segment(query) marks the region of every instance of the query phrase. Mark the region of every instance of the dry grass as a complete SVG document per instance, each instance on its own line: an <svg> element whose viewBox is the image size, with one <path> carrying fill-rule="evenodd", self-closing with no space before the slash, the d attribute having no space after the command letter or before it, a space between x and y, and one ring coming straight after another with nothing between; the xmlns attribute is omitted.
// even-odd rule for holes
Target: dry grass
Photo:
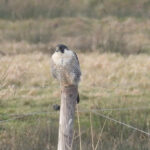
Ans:
<svg viewBox="0 0 150 150"><path fill-rule="evenodd" d="M79 55L82 71L83 77L82 75L81 89L85 89L89 86L95 88L99 87L102 88L106 88L116 90L115 94L121 94L121 90L125 95L125 91L131 94L134 93L139 94L144 91L141 89L149 90L149 86L150 82L149 77L150 59L148 55L132 55L128 57L124 57L118 54L110 54L88 53L86 54L81 54ZM11 56L7 56L1 57L0 62L0 72L2 72L1 77L1 85L3 85L2 90L9 87L11 88L15 87L20 89L26 87L35 88L40 87L48 87L46 86L52 87L56 82L51 78L50 73L50 55L45 55L41 53L34 53L30 54L22 54ZM27 94L34 95L34 90ZM2 78L5 74L5 80ZM103 93L97 93L99 94L105 94ZM96 96L102 96L98 95Z"/></svg>
<svg viewBox="0 0 150 150"><path fill-rule="evenodd" d="M68 1L64 0L50 0L52 1L46 0L37 0L39 1L31 0L27 0L23 2L22 2L18 0L11 1L5 0L1 0L0 3L0 18L11 19L15 19L34 18L38 18L42 17L47 18L52 18L66 16L72 16L70 17L77 16L85 16L90 17L99 18L110 15L120 17L128 17L130 16L139 18L143 17L144 18L149 17L150 11L149 12L150 5L149 0L139 1L141 0L131 0L133 1L128 0L124 1L120 0L109 0L105 1L93 0L84 1L80 0L73 1L73 0Z"/></svg>
<svg viewBox="0 0 150 150"><path fill-rule="evenodd" d="M150 35L149 37L150 29L150 20L148 19L143 20L139 20L132 18L127 18L123 20L120 20L114 17L107 17L100 20L95 19L81 18L60 18L48 20L48 19L44 20L44 19L16 21L13 22L4 20L0 20L0 56L9 54L28 53L38 50L47 53L52 52L52 48L58 43L63 43L68 44L70 48L75 49L82 52L89 51L112 52L116 52L127 55L129 54L150 53Z"/></svg>
<svg viewBox="0 0 150 150"><path fill-rule="evenodd" d="M145 20L141 21L130 18L124 20L120 20L110 17L101 20L80 18L65 18L49 20L38 19L34 20L12 21L0 20L0 86L0 120L12 118L20 114L38 111L44 111L53 112L46 115L42 114L31 116L26 116L20 119L2 124L0 124L0 150L12 149L17 150L27 150L31 149L40 150L55 150L57 144L58 116L60 115L52 110L52 105L60 102L60 97L59 84L50 76L50 56L52 52L52 47L59 43L66 43L71 48L77 50L82 70L82 80L79 88L81 101L79 105L79 110L86 109L114 108L149 107L150 87L150 60L149 56L150 48L149 42L150 20ZM90 116L88 112L78 112L78 116L76 116L73 146L74 149L81 149L81 139L82 141L82 150L100 149L109 150L149 150L149 138L144 135L95 115ZM150 127L150 109L142 110L116 111L104 111L103 113L123 122L130 124L145 131L149 131ZM79 125L80 130L77 129Z"/></svg>
<svg viewBox="0 0 150 150"><path fill-rule="evenodd" d="M149 106L150 86L150 78L149 73L150 63L150 59L148 55L140 55L122 56L119 54L108 54L106 53L102 54L92 52L94 53L78 53L83 74L80 89L81 102L79 105L79 109L92 108L99 108L134 107ZM36 52L29 54L21 54L9 56L4 56L0 58L0 72L2 73L0 76L0 104L1 110L0 108L1 119L8 119L10 114L18 114L39 111L52 111L52 104L59 103L60 94L58 84L50 75L50 56L42 53ZM49 114L48 116L30 117L0 125L1 141L2 149L6 149L5 145L12 147L16 150L21 148L22 149L42 149L43 146L46 149L56 149L57 137L57 132L49 133L48 130L50 125L58 124L56 121L58 118L58 114ZM100 147L104 149L115 149L113 150L122 149L148 149L148 143L149 141L147 137L131 130L108 121L97 116L93 115L92 118L92 130L93 140L99 143L95 148L100 149ZM149 110L145 110L139 111L137 110L124 112L102 112L112 116L117 119L147 131L149 130ZM90 125L89 113L80 113L80 124L82 143L82 150L87 149L91 150ZM46 141L44 143L40 137L47 139L51 135L55 136L54 142ZM74 142L74 148L79 150L79 139L77 138ZM51 124L44 124L44 119L47 123L47 118L51 118L52 120ZM32 135L29 141L27 139L28 135ZM22 137L19 142L14 139L19 139L21 135ZM78 134L78 131L75 131L75 138ZM37 121L39 121L39 125L37 126ZM75 130L77 126L77 122L76 121ZM28 131L25 136L26 129ZM41 141L41 145L37 144ZM23 144L27 143L27 147ZM50 134L44 134L47 132Z"/></svg>
<svg viewBox="0 0 150 150"><path fill-rule="evenodd" d="M22 118L3 123L0 121L0 150L56 150L58 133L58 120L59 114L52 109L52 105L60 102L60 95L59 84L50 76L50 56L53 51L53 47L59 43L63 43L69 46L69 48L77 50L82 70L82 80L79 88L81 101L78 107L79 110L75 119L75 127L72 147L76 150L80 149L85 150L113 150L150 150L150 139L145 135L100 117L89 112L81 112L85 109L116 108L132 108L148 107L141 110L136 109L125 111L104 111L100 112L115 119L131 125L147 132L150 132L150 74L150 37L149 0L140 1L140 0L125 1L119 0L98 1L94 0L83 1L79 0L75 1L53 0L41 0L37 1L33 0L20 1L0 0L0 7L0 23L0 120L10 119L24 113L41 112L50 112L46 114L39 114L26 116L22 115ZM9 18L13 20L4 20Z"/></svg>

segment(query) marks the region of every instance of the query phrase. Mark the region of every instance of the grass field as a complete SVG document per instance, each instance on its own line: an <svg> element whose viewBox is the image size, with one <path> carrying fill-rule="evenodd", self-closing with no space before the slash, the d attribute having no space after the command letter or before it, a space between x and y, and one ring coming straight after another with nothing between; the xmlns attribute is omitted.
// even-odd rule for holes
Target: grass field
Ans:
<svg viewBox="0 0 150 150"><path fill-rule="evenodd" d="M115 52L127 55L130 54L138 54L143 53L150 54L150 19L140 19L130 18L118 19L115 17L108 17L101 19L91 19L80 17L76 18L66 18L44 19L36 19L9 21L11 20L0 20L0 56L1 53L5 54L28 53L36 51L41 51L47 53L49 53L52 48L58 43L64 43L68 45L73 49L83 52L89 51L110 52Z"/></svg>
<svg viewBox="0 0 150 150"><path fill-rule="evenodd" d="M54 104L60 104L60 92L58 83L50 76L50 54L41 53L37 50L36 52L24 54L7 55L0 57L0 109L0 120L16 117L21 114L35 112L53 112L48 114L39 114L31 116L25 116L22 118L0 124L0 149L3 150L9 149L20 150L38 149L39 150L45 149L46 150L56 150L57 142L58 119L59 113L53 111L52 106ZM78 53L82 71L82 80L79 88L80 92L81 101L79 105L79 110L89 109L112 108L136 108L145 107L150 108L150 91L150 59L149 55L143 54L137 55L123 56L119 54L111 53L105 53L92 52L88 53ZM110 121L93 114L92 113L90 118L90 112L80 112L80 119L82 139L82 144L83 150L85 149L92 150L92 144L91 135L93 134L95 148L98 141L99 141L97 149L109 150L149 150L150 144L149 137L143 134ZM143 109L141 110L115 111L106 111L100 112L123 122L134 126L148 132L150 128L150 109ZM75 149L79 149L78 144L79 140L78 135L78 128L77 121L75 121L75 134L74 145ZM90 119L92 120L92 124L90 123ZM92 134L91 133L91 126L92 128Z"/></svg>
<svg viewBox="0 0 150 150"><path fill-rule="evenodd" d="M60 93L59 84L54 80L50 74L50 57L54 50L54 47L59 43L64 43L70 48L76 51L79 57L82 73L82 79L79 88L81 102L78 106L80 111L78 116L76 113L74 131L73 150L145 150L150 150L150 136L109 120L90 111L95 110L99 113L150 133L150 18L150 0L144 0L82 0L27 0L23 1L19 0L0 0L0 150L57 150L59 113L53 110L53 104L60 104ZM80 123L81 131L79 134L78 126ZM82 149L79 146L80 140L81 136ZM80 118L78 123L77 117Z"/></svg>
<svg viewBox="0 0 150 150"><path fill-rule="evenodd" d="M133 1L128 0L124 1L120 0L109 0L105 1L101 0L75 0L77 1L69 0L37 0L39 1L33 0L20 1L18 0L13 0L13 2L8 0L1 0L0 3L0 18L3 18L12 20L19 19L40 18L46 18L67 17L72 17L79 16L93 18L100 18L108 16L115 16L121 18L132 16L132 17L141 18L149 18L150 12L150 4L149 0L131 0Z"/></svg>
<svg viewBox="0 0 150 150"><path fill-rule="evenodd" d="M126 17L103 17L97 20L96 17L86 18L81 15L73 18L69 17L55 18L48 19L49 17L44 18L40 17L21 20L15 20L20 17L14 16L14 20L9 16L4 16L0 18L11 18L12 20L0 19L0 150L56 150L57 145L59 112L55 112L52 108L53 104L60 104L60 93L59 84L50 76L50 57L57 43L64 43L77 52L80 61L82 72L82 79L79 88L81 101L79 105L80 113L79 113L81 129L81 133L78 133L78 123L75 117L74 145L73 143L74 150L79 150L79 136L81 136L82 142L82 150L150 150L150 141L149 136L113 122L88 111L95 109L100 113L111 117L115 119L138 128L146 132L150 132L150 38L150 20L146 17L140 18ZM16 0L10 8L15 8L19 1ZM120 3L123 8L128 7L127 3ZM11 9L15 11L23 12L23 9ZM7 122L1 122L1 120L14 119ZM96 13L96 1L93 1L94 7ZM113 9L116 5L109 10L119 14ZM146 7L142 1L139 6ZM3 11L1 4L0 9L4 14L8 14ZM109 8L110 5L105 1L105 5ZM132 13L132 8L129 13L137 15L138 13ZM119 109L121 110L105 110L108 109ZM114 0L110 0L111 3L114 4ZM121 10L125 16L126 12ZM43 9L46 6L44 2ZM30 1L24 3L28 4ZM145 9L141 14L147 10ZM5 2L3 5L7 5Z"/></svg>

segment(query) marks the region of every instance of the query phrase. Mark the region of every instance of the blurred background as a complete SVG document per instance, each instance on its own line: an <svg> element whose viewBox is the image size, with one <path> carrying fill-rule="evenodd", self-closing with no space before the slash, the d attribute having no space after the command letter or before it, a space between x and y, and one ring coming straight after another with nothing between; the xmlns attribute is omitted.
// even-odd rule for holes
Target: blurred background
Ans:
<svg viewBox="0 0 150 150"><path fill-rule="evenodd" d="M150 49L149 40L150 24L149 20L150 14L150 4L149 0L142 0L144 1L136 0L128 0L124 1L120 0L106 0L108 1L100 0L55 0L28 0L24 1L16 0L0 0L0 37L1 47L6 46L8 51L9 47L4 44L6 41L12 45L16 46L16 52L22 52L33 51L32 47L36 46L35 47L42 52L48 52L50 47L54 46L58 43L64 43L68 45L73 49L81 51L86 51L117 52L127 54L133 53L135 54L144 52L149 53ZM20 44L31 45L25 50L20 50L19 47ZM12 49L10 53L13 53ZM6 51L3 53L7 53Z"/></svg>
<svg viewBox="0 0 150 150"><path fill-rule="evenodd" d="M76 114L73 146L75 150L81 150L79 143L81 141L82 150L146 150L150 150L150 141L149 136L113 122L101 116L91 113L89 109L94 109L99 113L113 118L117 120L133 126L148 133L150 130L150 37L150 0L66 0L27 0L23 1L19 0L0 0L0 150L57 150L58 124L59 112L55 112L52 108L53 104L60 104L60 97L59 84L50 76L50 58L55 46L60 43L65 44L71 49L77 52L81 66L82 74L82 78L80 86L80 102L79 107L80 113ZM80 123L81 134L78 130ZM87 112L82 112L85 108ZM77 115L79 118L79 123L77 120Z"/></svg>

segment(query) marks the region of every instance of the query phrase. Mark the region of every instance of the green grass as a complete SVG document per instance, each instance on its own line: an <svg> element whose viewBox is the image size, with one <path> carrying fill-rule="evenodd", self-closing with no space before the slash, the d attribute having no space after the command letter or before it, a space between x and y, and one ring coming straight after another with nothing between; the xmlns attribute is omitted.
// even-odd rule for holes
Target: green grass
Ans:
<svg viewBox="0 0 150 150"><path fill-rule="evenodd" d="M69 18L41 19L34 20L32 19L17 21L0 20L0 120L5 120L21 116L22 117L0 124L0 150L12 149L17 150L56 150L57 145L59 112L55 112L52 108L53 104L60 104L60 93L59 84L54 80L50 74L50 55L54 50L53 48L59 43L64 43L68 45L78 53L82 71L82 79L79 88L81 102L79 103L81 131L82 145L83 150L92 150L91 129L91 125L93 128L94 142L95 148L98 141L99 143L97 149L110 150L149 150L150 144L148 136L113 122L94 114L91 114L92 126L90 122L90 112L81 112L85 110L109 108L134 108L147 107L147 109L114 111L98 111L101 113L150 133L150 130L150 78L150 61L149 56L150 48L149 44L150 40L149 35L150 27L150 23L149 19L141 20L130 18L118 19L114 17L105 17L101 20L76 17L78 18ZM77 118L77 113L75 119L75 130L74 149L79 149L79 138ZM39 114L23 116L35 112L50 112Z"/></svg>
<svg viewBox="0 0 150 150"><path fill-rule="evenodd" d="M1 57L0 62L1 81L0 94L0 120L14 118L21 114L40 112L53 112L53 113L24 116L21 118L0 124L0 149L3 150L8 149L23 150L34 149L38 150L47 149L56 149L57 144L59 112L55 112L52 108L52 104L60 104L60 93L59 84L50 76L50 56L46 54L38 52L38 49L37 52L24 54L16 54L12 56L10 55ZM147 132L149 132L150 125L150 96L149 92L150 88L149 66L150 62L148 55L133 55L125 57L119 54L102 53L104 54L94 53L78 53L82 71L82 80L79 88L81 100L79 106L79 110L85 110L107 108L125 108L146 107L149 109L122 111L105 111L99 112L115 119L134 126ZM141 133L135 131L124 126L120 125L92 113L92 121L94 140L94 145L99 141L98 148L98 149L111 150L112 148L115 150L129 149L134 150L149 150L149 137ZM82 145L83 149L91 150L91 135L90 112L80 112L80 119L82 138ZM79 149L79 143L77 119L75 117L75 130L74 149ZM100 135L100 142L99 139L98 141Z"/></svg>

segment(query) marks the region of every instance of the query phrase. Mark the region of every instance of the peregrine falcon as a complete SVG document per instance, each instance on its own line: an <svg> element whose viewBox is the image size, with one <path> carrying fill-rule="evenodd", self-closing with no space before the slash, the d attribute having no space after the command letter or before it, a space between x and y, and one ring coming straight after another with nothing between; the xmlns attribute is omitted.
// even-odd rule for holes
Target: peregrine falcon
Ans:
<svg viewBox="0 0 150 150"><path fill-rule="evenodd" d="M77 56L76 53L69 49L68 48L68 47L62 44L58 44L60 45L57 45L56 49L53 55L52 54L51 64L51 68L52 76L58 80L61 86L65 87L72 86L72 85L77 87L78 89L78 86L80 79L81 74L79 61ZM78 104L80 100L79 98L79 95L78 93L77 102Z"/></svg>

